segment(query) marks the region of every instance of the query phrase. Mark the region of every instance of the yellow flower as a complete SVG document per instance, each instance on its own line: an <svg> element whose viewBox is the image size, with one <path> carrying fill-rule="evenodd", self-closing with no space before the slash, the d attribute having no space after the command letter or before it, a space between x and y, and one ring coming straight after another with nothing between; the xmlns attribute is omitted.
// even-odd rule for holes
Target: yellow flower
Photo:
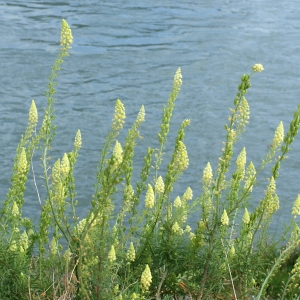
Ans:
<svg viewBox="0 0 300 300"><path fill-rule="evenodd" d="M137 123L139 124L143 122L144 122L145 118L145 112L144 105L142 105L137 117Z"/></svg>
<svg viewBox="0 0 300 300"><path fill-rule="evenodd" d="M121 144L117 141L116 141L113 151L114 156L116 160L116 163L117 165L121 163L123 159L123 150Z"/></svg>
<svg viewBox="0 0 300 300"><path fill-rule="evenodd" d="M248 192L252 192L253 186L255 182L256 172L255 168L252 162L250 162L247 168L245 181L244 188L244 189L250 191Z"/></svg>
<svg viewBox="0 0 300 300"><path fill-rule="evenodd" d="M292 216L293 214L296 218L297 215L300 215L300 196L299 193L294 203L292 210Z"/></svg>
<svg viewBox="0 0 300 300"><path fill-rule="evenodd" d="M178 223L179 222L175 222L172 227L172 231L176 234L181 235L183 234L183 229L181 228L180 227Z"/></svg>
<svg viewBox="0 0 300 300"><path fill-rule="evenodd" d="M15 252L17 250L17 246L15 241L13 240L10 245L9 250L13 252Z"/></svg>
<svg viewBox="0 0 300 300"><path fill-rule="evenodd" d="M73 38L71 30L67 22L63 19L62 22L61 34L60 39L60 46L66 50L71 48L70 44L71 45L73 41Z"/></svg>
<svg viewBox="0 0 300 300"><path fill-rule="evenodd" d="M110 250L108 254L108 259L110 263L111 261L111 263L116 260L116 255L115 250L113 245L112 245Z"/></svg>
<svg viewBox="0 0 300 300"><path fill-rule="evenodd" d="M193 196L193 193L191 188L189 187L188 187L183 195L182 200L182 202L185 202L189 200L192 200Z"/></svg>
<svg viewBox="0 0 300 300"><path fill-rule="evenodd" d="M276 184L274 179L273 176L272 176L268 187L264 201L265 209L265 216L266 218L269 217L275 212L279 209L279 200L277 194L275 193L276 189Z"/></svg>
<svg viewBox="0 0 300 300"><path fill-rule="evenodd" d="M211 183L212 177L213 179L212 169L210 163L208 162L203 172L202 180L203 184L204 191L205 189L206 191L209 187Z"/></svg>
<svg viewBox="0 0 300 300"><path fill-rule="evenodd" d="M255 64L252 68L253 72L262 72L264 70L263 65L259 64Z"/></svg>
<svg viewBox="0 0 300 300"><path fill-rule="evenodd" d="M283 141L284 139L284 129L282 121L281 121L278 126L275 132L273 140L271 146L272 149L275 150L278 148Z"/></svg>
<svg viewBox="0 0 300 300"><path fill-rule="evenodd" d="M86 224L86 219L82 219L75 227L75 233L76 231L77 235L80 235L83 231L84 228Z"/></svg>
<svg viewBox="0 0 300 300"><path fill-rule="evenodd" d="M145 207L148 208L152 208L154 205L154 194L152 186L149 183L148 185L148 189L146 193L145 203Z"/></svg>
<svg viewBox="0 0 300 300"><path fill-rule="evenodd" d="M178 142L178 147L175 160L174 163L178 167L178 171L181 172L188 168L189 162L189 160L185 144L181 141Z"/></svg>
<svg viewBox="0 0 300 300"><path fill-rule="evenodd" d="M112 125L112 129L116 131L122 129L125 121L124 120L126 117L125 112L125 108L122 102L118 99L117 99L115 107L115 112Z"/></svg>
<svg viewBox="0 0 300 300"><path fill-rule="evenodd" d="M131 242L128 250L126 256L129 261L133 262L135 259L135 254L136 256L135 251L135 250L132 242Z"/></svg>
<svg viewBox="0 0 300 300"><path fill-rule="evenodd" d="M159 193L163 193L164 191L164 183L162 177L163 176L159 176L156 181L155 186L155 192L159 194Z"/></svg>
<svg viewBox="0 0 300 300"><path fill-rule="evenodd" d="M187 233L189 233L191 231L191 227L188 225L187 225L184 231Z"/></svg>
<svg viewBox="0 0 300 300"><path fill-rule="evenodd" d="M19 209L17 204L15 203L17 202L14 202L12 208L12 215L15 217L19 216Z"/></svg>
<svg viewBox="0 0 300 300"><path fill-rule="evenodd" d="M26 148L22 147L19 159L18 168L19 174L25 174L27 170L27 162L25 149Z"/></svg>
<svg viewBox="0 0 300 300"><path fill-rule="evenodd" d="M29 123L31 123L32 125L36 125L36 124L38 120L38 115L36 106L34 100L32 100L32 102L29 112L29 119L28 117Z"/></svg>
<svg viewBox="0 0 300 300"><path fill-rule="evenodd" d="M82 141L81 137L81 133L79 129L78 130L75 137L74 146L75 150L79 150L81 147Z"/></svg>
<svg viewBox="0 0 300 300"><path fill-rule="evenodd" d="M174 78L174 85L176 85L181 86L182 84L182 79L181 68L179 67L176 72Z"/></svg>
<svg viewBox="0 0 300 300"><path fill-rule="evenodd" d="M227 225L228 227L229 223L229 219L226 211L225 208L221 217L221 221L222 225L226 226Z"/></svg>
<svg viewBox="0 0 300 300"><path fill-rule="evenodd" d="M236 163L237 172L242 175L240 180L242 180L244 178L245 172L246 157L246 153L245 146L240 153L237 158Z"/></svg>
<svg viewBox="0 0 300 300"><path fill-rule="evenodd" d="M179 196L177 196L174 201L174 204L173 204L175 208L178 208L182 206L182 203Z"/></svg>
<svg viewBox="0 0 300 300"><path fill-rule="evenodd" d="M250 216L248 211L247 208L245 208L244 213L242 220L245 224L249 224L250 220Z"/></svg>
<svg viewBox="0 0 300 300"><path fill-rule="evenodd" d="M52 179L53 183L56 183L60 181L60 159L56 159L58 160L54 163L52 170Z"/></svg>
<svg viewBox="0 0 300 300"><path fill-rule="evenodd" d="M70 168L69 160L67 155L65 152L61 162L60 171L61 175L66 176L68 175Z"/></svg>
<svg viewBox="0 0 300 300"><path fill-rule="evenodd" d="M141 280L140 281L142 290L144 291L148 291L152 281L152 277L150 269L148 265L149 264L147 264L144 271L143 272L141 276Z"/></svg>

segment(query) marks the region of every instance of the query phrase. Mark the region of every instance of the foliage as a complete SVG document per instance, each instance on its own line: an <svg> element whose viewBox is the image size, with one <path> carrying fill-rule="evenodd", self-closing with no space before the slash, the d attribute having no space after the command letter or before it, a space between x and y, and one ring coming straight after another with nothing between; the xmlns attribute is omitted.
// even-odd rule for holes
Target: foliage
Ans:
<svg viewBox="0 0 300 300"><path fill-rule="evenodd" d="M12 173L11 186L3 203L0 218L0 299L182 299L187 296L191 299L248 299L252 296L259 300L273 292L278 293L282 299L299 299L300 259L294 255L300 241L300 232L296 221L300 211L300 195L296 199L292 212L293 217L280 240L269 240L268 229L275 212L279 209L279 200L275 190L281 164L285 159L300 126L300 104L295 112L288 131L285 135L282 121L278 126L268 152L258 168L246 160L246 149L242 148L234 163L233 156L236 143L244 131L250 116L250 109L245 96L250 86L250 79L254 73L264 71L261 64L254 65L251 74L242 75L225 130L227 137L215 171L208 162L202 173L203 194L194 196L190 187L174 198L172 193L174 185L188 167L189 159L184 141L186 128L191 120L183 120L174 143L174 148L164 177L160 169L163 158L170 126L170 122L182 81L180 67L175 74L172 91L164 109L158 137L159 149L147 149L139 180L133 184L133 168L134 150L140 136L139 128L145 119L144 105L140 110L122 145L117 138L123 127L126 116L123 103L117 99L111 128L100 156L95 182L95 191L91 199L91 207L86 217L80 220L76 214L76 192L73 172L81 145L81 134L79 129L75 136L73 149L56 160L53 166L49 166L49 152L55 133L55 95L56 78L72 43L72 33L67 23L63 19L60 42L61 48L52 69L46 94L47 102L40 130L37 130L38 114L33 100L30 108L28 126L18 145ZM38 227L22 215L26 182L28 173L32 167L32 157L36 151L40 151L46 199L40 199L39 187L35 186L41 209ZM269 183L264 195L255 209L248 211L252 191L256 186L257 175L271 163ZM200 209L197 228L191 228L188 224L190 214ZM277 274L286 279L280 290L272 288ZM116 208L114 199L122 199L122 207ZM283 270L289 261L288 271Z"/></svg>

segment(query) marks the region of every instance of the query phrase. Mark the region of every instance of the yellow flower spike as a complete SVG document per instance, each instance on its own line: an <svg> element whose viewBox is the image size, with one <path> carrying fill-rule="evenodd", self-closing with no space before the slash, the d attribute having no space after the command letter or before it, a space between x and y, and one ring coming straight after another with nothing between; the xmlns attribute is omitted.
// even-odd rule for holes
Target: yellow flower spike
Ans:
<svg viewBox="0 0 300 300"><path fill-rule="evenodd" d="M246 156L246 151L245 147L244 147L238 156L236 162L236 164L237 172L242 175L241 176L240 180L242 180L244 178L245 172Z"/></svg>
<svg viewBox="0 0 300 300"><path fill-rule="evenodd" d="M146 193L145 203L145 207L148 208L152 208L154 205L154 194L152 186L149 183L148 185L148 189Z"/></svg>
<svg viewBox="0 0 300 300"><path fill-rule="evenodd" d="M208 189L211 183L213 176L212 169L210 163L208 162L203 172L202 180L204 189Z"/></svg>
<svg viewBox="0 0 300 300"><path fill-rule="evenodd" d="M60 46L65 50L67 50L71 48L70 44L71 45L73 41L73 38L71 30L67 22L63 19L62 22L61 32L60 41Z"/></svg>
<svg viewBox="0 0 300 300"><path fill-rule="evenodd" d="M300 215L300 195L298 194L293 206L292 211L292 215L294 215L295 219L297 215Z"/></svg>
<svg viewBox="0 0 300 300"><path fill-rule="evenodd" d="M116 102L115 108L115 112L112 125L112 129L115 131L119 130L123 128L124 120L126 117L125 112L125 108L122 102L118 99Z"/></svg>
<svg viewBox="0 0 300 300"><path fill-rule="evenodd" d="M242 220L244 224L249 224L250 220L250 215L247 209L248 208L245 208L244 213Z"/></svg>
<svg viewBox="0 0 300 300"><path fill-rule="evenodd" d="M17 246L15 241L13 240L10 245L9 250L13 252L15 252L17 250Z"/></svg>
<svg viewBox="0 0 300 300"><path fill-rule="evenodd" d="M19 159L18 168L19 174L23 174L22 175L26 173L27 169L27 162L25 149L23 146L22 148Z"/></svg>
<svg viewBox="0 0 300 300"><path fill-rule="evenodd" d="M112 245L110 250L108 254L108 259L110 263L114 262L116 259L116 255L115 250L113 245Z"/></svg>
<svg viewBox="0 0 300 300"><path fill-rule="evenodd" d="M148 265L149 264L147 264L144 271L143 272L141 276L141 280L140 281L142 290L144 291L148 291L150 286L152 282L152 277L150 269Z"/></svg>
<svg viewBox="0 0 300 300"><path fill-rule="evenodd" d="M174 164L177 164L178 168L179 171L181 172L187 169L189 164L189 160L185 144L181 141L180 140L178 144L177 155Z"/></svg>
<svg viewBox="0 0 300 300"><path fill-rule="evenodd" d="M184 232L189 233L191 231L191 227L188 225L187 225L184 231Z"/></svg>
<svg viewBox="0 0 300 300"><path fill-rule="evenodd" d="M189 237L191 241L195 239L196 237L194 233L192 232L191 231Z"/></svg>
<svg viewBox="0 0 300 300"><path fill-rule="evenodd" d="M179 196L177 196L174 201L174 204L173 204L175 208L178 208L182 206L182 203Z"/></svg>
<svg viewBox="0 0 300 300"><path fill-rule="evenodd" d="M70 166L68 157L66 153L65 152L61 162L60 171L63 176L67 176L70 170Z"/></svg>
<svg viewBox="0 0 300 300"><path fill-rule="evenodd" d="M144 105L142 105L137 117L137 123L139 124L143 122L144 122L145 118L145 112Z"/></svg>
<svg viewBox="0 0 300 300"><path fill-rule="evenodd" d="M116 160L116 165L122 164L121 163L123 159L123 150L121 145L117 140L116 142L113 150L113 154Z"/></svg>
<svg viewBox="0 0 300 300"><path fill-rule="evenodd" d="M250 162L247 168L245 181L244 188L244 189L250 191L248 192L252 192L253 186L255 182L256 171L254 166L252 162Z"/></svg>
<svg viewBox="0 0 300 300"><path fill-rule="evenodd" d="M36 106L34 100L32 100L31 106L29 112L29 117L28 119L30 124L35 125L38 121L38 114Z"/></svg>
<svg viewBox="0 0 300 300"><path fill-rule="evenodd" d="M253 72L262 72L264 69L262 64L255 64L252 68Z"/></svg>
<svg viewBox="0 0 300 300"><path fill-rule="evenodd" d="M135 254L136 256L134 246L132 242L131 242L128 250L126 256L129 261L133 262L135 259Z"/></svg>
<svg viewBox="0 0 300 300"><path fill-rule="evenodd" d="M76 231L77 235L80 235L83 231L84 228L86 224L86 219L82 219L75 227L75 233Z"/></svg>
<svg viewBox="0 0 300 300"><path fill-rule="evenodd" d="M175 222L172 227L172 230L175 234L182 235L184 231L183 230L179 225L178 222Z"/></svg>
<svg viewBox="0 0 300 300"><path fill-rule="evenodd" d="M17 202L13 202L12 211L12 215L15 217L19 216L19 209L17 204L15 203Z"/></svg>
<svg viewBox="0 0 300 300"><path fill-rule="evenodd" d="M228 226L229 224L229 219L226 211L225 208L221 217L221 222L223 226Z"/></svg>
<svg viewBox="0 0 300 300"><path fill-rule="evenodd" d="M81 133L79 129L78 130L76 134L74 142L74 146L75 150L77 150L78 151L81 147L82 144Z"/></svg>
<svg viewBox="0 0 300 300"><path fill-rule="evenodd" d="M58 160L54 163L52 170L52 179L53 183L56 183L60 181L60 159L56 159Z"/></svg>
<svg viewBox="0 0 300 300"><path fill-rule="evenodd" d="M284 129L282 121L281 121L278 126L275 132L273 140L271 146L272 149L275 150L280 146L284 139Z"/></svg>
<svg viewBox="0 0 300 300"><path fill-rule="evenodd" d="M189 187L188 187L182 197L182 202L185 202L189 200L192 200L193 196L193 193L191 188Z"/></svg>
<svg viewBox="0 0 300 300"><path fill-rule="evenodd" d="M159 193L163 193L164 191L164 183L162 177L163 176L159 176L156 181L155 186L155 192L159 194Z"/></svg>
<svg viewBox="0 0 300 300"><path fill-rule="evenodd" d="M177 85L180 87L182 84L182 79L181 68L179 67L176 72L174 78L174 85L178 86Z"/></svg>

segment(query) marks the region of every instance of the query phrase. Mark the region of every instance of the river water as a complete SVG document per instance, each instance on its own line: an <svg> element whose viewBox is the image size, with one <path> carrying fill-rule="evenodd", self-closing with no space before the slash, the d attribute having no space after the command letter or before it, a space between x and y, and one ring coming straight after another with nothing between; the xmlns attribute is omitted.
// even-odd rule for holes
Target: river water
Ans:
<svg viewBox="0 0 300 300"><path fill-rule="evenodd" d="M242 74L251 72L251 66L256 63L264 64L265 71L253 75L251 87L247 95L251 111L250 123L243 137L238 143L234 152L235 158L245 144L248 158L258 167L265 155L279 121L283 121L286 131L299 101L300 87L299 55L300 51L300 8L296 0L274 1L266 0L216 1L175 1L163 0L157 2L115 0L111 1L86 0L46 1L15 1L1 0L0 5L0 93L1 105L0 150L1 164L0 185L0 199L4 199L8 189L15 148L26 126L28 110L32 99L36 101L40 117L47 102L44 96L52 64L57 55L61 22L62 18L66 19L72 29L74 41L70 55L63 66L57 89L56 117L57 133L54 141L51 162L72 149L73 139L77 129L81 130L83 143L76 169L79 210L84 217L89 207L99 154L110 125L116 99L120 98L126 107L127 123L121 141L141 106L145 105L146 121L141 127L140 133L144 137L136 148L135 175L139 172L147 147L157 147L157 135L164 105L171 90L173 77L178 67L182 69L183 85L175 107L166 149L166 156L161 169L162 174L170 156L177 131L182 120L190 118L192 123L186 131L186 144L190 160L190 167L179 181L174 191L174 197L189 185L197 197L201 191L201 179L204 166L209 160L215 170L225 136L224 126ZM277 232L283 223L289 221L292 204L300 190L299 182L300 146L300 137L295 140L288 158L282 165L277 185L281 208L271 229ZM26 195L25 214L38 219L40 211L30 173ZM250 205L252 210L262 197L270 172L268 167L262 174ZM42 174L39 165L40 152L34 156L35 174ZM42 186L40 192L43 198L44 193Z"/></svg>

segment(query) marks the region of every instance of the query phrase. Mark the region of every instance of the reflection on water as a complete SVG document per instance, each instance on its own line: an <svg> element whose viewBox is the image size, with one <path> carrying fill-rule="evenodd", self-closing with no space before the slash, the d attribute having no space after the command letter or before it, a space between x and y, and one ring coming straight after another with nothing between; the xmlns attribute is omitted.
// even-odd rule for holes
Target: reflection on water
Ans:
<svg viewBox="0 0 300 300"><path fill-rule="evenodd" d="M267 150L275 129L281 119L287 129L293 112L297 107L299 91L299 44L299 23L300 9L295 0L278 2L270 1L206 1L161 1L157 4L141 1L65 1L11 1L5 0L0 3L0 42L1 77L0 90L2 125L0 129L1 155L0 196L4 199L9 183L9 175L12 167L15 147L26 125L28 111L32 98L36 101L40 116L45 105L44 94L52 64L57 54L61 19L65 18L73 29L74 42L73 49L62 70L56 95L57 133L51 154L53 160L70 150L77 129L81 128L83 143L76 170L79 205L83 211L88 208L100 150L110 125L115 101L119 97L125 105L129 127L143 103L146 110L146 122L141 128L141 134L144 138L137 147L135 170L137 175L148 146L157 146L156 133L159 129L162 109L171 89L173 76L178 66L182 68L183 86L175 108L166 154L170 155L177 130L181 121L187 118L193 120L185 136L190 158L190 167L179 183L175 192L182 192L188 184L197 196L201 190L201 173L208 160L215 169L225 134L223 129L241 74L249 72L253 63L263 63L265 72L253 76L252 87L247 95L252 114L249 127L242 140L238 143L235 155L246 145L248 161L253 160L257 167ZM289 212L293 201L299 191L298 176L300 143L296 141L287 161L282 165L281 177L286 183L277 182L278 192L282 202L280 223L289 218ZM27 190L28 195L26 213L32 216L38 216L37 201L31 182ZM264 178L271 173L267 171L261 175L260 193L254 194L253 205L257 203L267 182ZM36 173L39 169L39 153L34 157Z"/></svg>

